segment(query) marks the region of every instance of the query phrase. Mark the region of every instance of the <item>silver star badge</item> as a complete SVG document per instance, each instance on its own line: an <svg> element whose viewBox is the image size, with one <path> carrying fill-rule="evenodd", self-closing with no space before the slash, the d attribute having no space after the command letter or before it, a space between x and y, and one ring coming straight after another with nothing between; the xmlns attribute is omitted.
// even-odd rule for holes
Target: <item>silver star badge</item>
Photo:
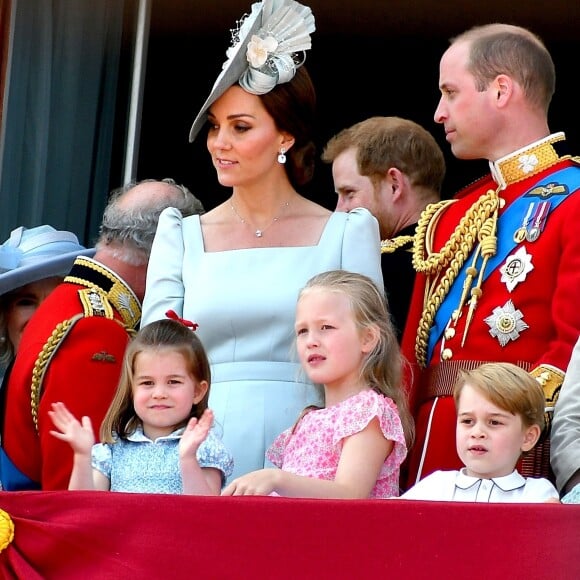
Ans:
<svg viewBox="0 0 580 580"><path fill-rule="evenodd" d="M507 257L505 263L500 267L501 277L501 282L505 283L509 292L511 292L518 283L524 281L528 273L534 269L534 267L531 262L532 256L526 252L526 248L522 246L513 254Z"/></svg>
<svg viewBox="0 0 580 580"><path fill-rule="evenodd" d="M497 338L502 348L511 340L515 341L519 337L521 332L529 327L523 320L523 313L515 307L510 299L501 307L497 307L493 310L493 314L484 319L490 328L489 332L492 337Z"/></svg>

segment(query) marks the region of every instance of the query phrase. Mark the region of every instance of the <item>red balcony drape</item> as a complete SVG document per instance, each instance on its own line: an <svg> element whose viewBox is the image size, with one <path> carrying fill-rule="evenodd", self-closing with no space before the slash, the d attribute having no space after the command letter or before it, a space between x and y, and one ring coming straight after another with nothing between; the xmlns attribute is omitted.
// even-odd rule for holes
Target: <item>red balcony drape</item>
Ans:
<svg viewBox="0 0 580 580"><path fill-rule="evenodd" d="M78 580L136 578L181 580L187 578L236 579L355 578L438 578L449 577L569 580L580 578L580 506L549 504L474 504L388 500L345 501L292 499L271 497L193 497L102 492L0 492L0 508L8 514L14 525L14 539L0 554L0 578Z"/></svg>

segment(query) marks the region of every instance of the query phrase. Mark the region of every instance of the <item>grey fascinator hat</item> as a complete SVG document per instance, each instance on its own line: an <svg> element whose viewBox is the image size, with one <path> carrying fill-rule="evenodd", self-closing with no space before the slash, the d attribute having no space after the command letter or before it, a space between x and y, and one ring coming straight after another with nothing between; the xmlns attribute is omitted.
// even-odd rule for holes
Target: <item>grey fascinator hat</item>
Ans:
<svg viewBox="0 0 580 580"><path fill-rule="evenodd" d="M207 110L228 88L237 83L247 92L258 95L269 93L276 85L290 81L305 60L305 51L311 48L310 34L315 31L315 22L311 9L293 0L262 0L264 1L252 4L250 13L243 16L232 31L232 42L226 53L227 59L208 97L194 121L189 134L189 141L193 142L206 121Z"/></svg>

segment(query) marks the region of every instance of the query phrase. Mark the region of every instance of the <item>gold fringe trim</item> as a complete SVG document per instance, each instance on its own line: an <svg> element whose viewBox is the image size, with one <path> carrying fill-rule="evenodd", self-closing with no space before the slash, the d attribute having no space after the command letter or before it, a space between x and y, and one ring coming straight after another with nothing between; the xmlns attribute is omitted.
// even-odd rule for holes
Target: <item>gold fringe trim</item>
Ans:
<svg viewBox="0 0 580 580"><path fill-rule="evenodd" d="M0 509L0 552L7 548L14 539L14 523L9 514L5 510Z"/></svg>
<svg viewBox="0 0 580 580"><path fill-rule="evenodd" d="M40 352L35 362L32 373L31 392L31 409L33 421L36 430L38 433L38 409L40 398L42 382L50 359L60 343L72 327L76 321L83 317L79 315L57 325Z"/></svg>
<svg viewBox="0 0 580 580"><path fill-rule="evenodd" d="M414 242L414 236L408 235L406 236L399 236L394 238L382 240L381 243L381 254L389 254L393 253L398 249L403 247L413 242Z"/></svg>
<svg viewBox="0 0 580 580"><path fill-rule="evenodd" d="M427 206L421 215L416 229L413 250L413 265L416 271L427 275L423 314L418 326L415 348L416 357L420 366L425 368L429 333L438 310L450 290L460 270L477 243L478 249L464 281L460 303L451 318L456 322L470 294L470 307L462 344L464 344L470 321L482 292L481 286L486 263L496 253L498 212L503 201L498 194L505 187L538 174L564 159L570 159L569 155L559 156L552 144L566 139L564 133L557 133L494 163L491 171L497 183L503 180L495 191L490 189L476 201L462 218L447 242L439 252L433 252L432 247L434 235L433 231L446 208L456 200L446 200ZM475 267L479 254L484 259L479 272ZM476 287L471 286L477 277Z"/></svg>
<svg viewBox="0 0 580 580"><path fill-rule="evenodd" d="M552 410L557 402L561 387L565 377L565 373L556 367L549 365L540 365L529 372L541 385L545 395L546 408Z"/></svg>
<svg viewBox="0 0 580 580"><path fill-rule="evenodd" d="M490 189L475 202L461 219L451 236L439 252L430 252L433 242L433 229L443 212L454 200L445 200L436 204L430 204L421 214L416 230L413 249L413 265L416 271L427 275L427 281L423 312L418 326L415 347L416 358L420 367L425 367L427 352L429 333L438 310L447 295L461 268L477 243L481 243L487 231L495 231L495 226L488 220L497 221L497 212L499 208L499 189L495 191ZM445 269L440 279L436 277ZM430 254L424 258L426 250ZM429 280L429 276L434 276L433 280Z"/></svg>
<svg viewBox="0 0 580 580"><path fill-rule="evenodd" d="M35 362L32 373L31 390L31 412L35 428L38 433L38 409L41 396L44 377L51 359L62 342L75 324L86 316L82 314L78 314L73 317L58 324L55 328L40 352ZM112 320L121 326L127 333L131 339L135 336L136 330L125 326L122 322L114 318Z"/></svg>

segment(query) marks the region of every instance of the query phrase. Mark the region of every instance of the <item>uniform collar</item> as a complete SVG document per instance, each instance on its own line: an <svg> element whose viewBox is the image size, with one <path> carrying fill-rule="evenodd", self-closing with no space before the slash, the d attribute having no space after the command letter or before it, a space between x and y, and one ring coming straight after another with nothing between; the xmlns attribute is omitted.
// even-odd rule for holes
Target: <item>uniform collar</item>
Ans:
<svg viewBox="0 0 580 580"><path fill-rule="evenodd" d="M114 272L101 263L86 257L78 257L75 261L70 273L63 281L85 286L91 292L105 296L122 318L125 325L130 329L137 329L141 316L141 303L127 283ZM106 307L98 297L87 296L86 300L90 307L94 307L100 304L102 309Z"/></svg>
<svg viewBox="0 0 580 580"><path fill-rule="evenodd" d="M493 162L489 162L492 177L502 190L510 185L539 173L555 164L568 155L562 155L562 150L565 146L565 136L564 132L558 132L528 145Z"/></svg>

